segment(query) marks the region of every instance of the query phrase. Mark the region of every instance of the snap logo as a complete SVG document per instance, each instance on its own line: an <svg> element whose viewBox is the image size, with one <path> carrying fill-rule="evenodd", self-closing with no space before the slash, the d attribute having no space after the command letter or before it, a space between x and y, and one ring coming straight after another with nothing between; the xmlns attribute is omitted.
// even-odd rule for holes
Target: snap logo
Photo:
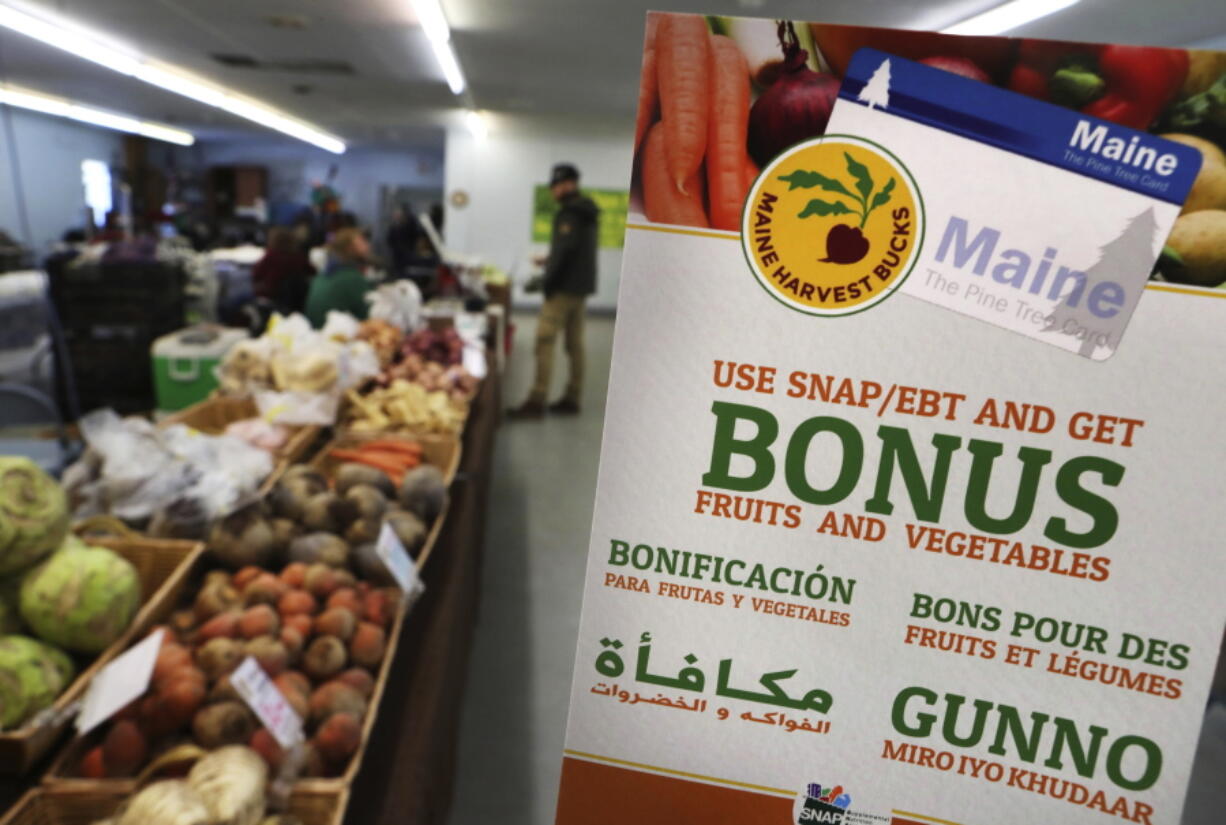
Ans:
<svg viewBox="0 0 1226 825"><path fill-rule="evenodd" d="M811 783L803 795L802 802L796 821L798 825L843 825L848 822L848 811L851 801L850 795L840 786L824 788L819 784Z"/></svg>
<svg viewBox="0 0 1226 825"><path fill-rule="evenodd" d="M924 228L923 203L912 175L895 156L876 143L850 135L828 135L790 147L766 167L752 187L743 215L742 245L753 275L775 299L796 310L818 316L847 315L870 308L891 295L909 275L920 253Z"/></svg>

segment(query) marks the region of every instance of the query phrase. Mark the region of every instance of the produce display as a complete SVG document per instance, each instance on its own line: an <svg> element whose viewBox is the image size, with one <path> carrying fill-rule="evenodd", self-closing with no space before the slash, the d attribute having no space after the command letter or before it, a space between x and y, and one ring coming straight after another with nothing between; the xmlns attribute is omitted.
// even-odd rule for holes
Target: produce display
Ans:
<svg viewBox="0 0 1226 825"><path fill-rule="evenodd" d="M110 549L91 547L69 533L68 500L62 487L26 458L0 455L0 731L19 730L41 711L51 706L76 677L79 665L85 665L120 637L130 625L141 603L141 582L132 564Z"/></svg>
<svg viewBox="0 0 1226 825"><path fill-rule="evenodd" d="M658 13L649 18L636 125L634 202L651 222L739 231L743 202L760 169L790 145L824 134L848 62L859 48L870 47L1190 145L1201 151L1204 163L1158 266L1161 278L1210 288L1226 284L1226 58L1221 52L992 37L976 37L864 27Z"/></svg>
<svg viewBox="0 0 1226 825"><path fill-rule="evenodd" d="M417 434L456 434L461 430L468 415L468 403L456 400L450 393L440 390L428 391L420 384L399 378L386 387L374 389L365 395L352 391L347 396L348 404L343 421L344 427L358 433L402 432Z"/></svg>
<svg viewBox="0 0 1226 825"><path fill-rule="evenodd" d="M69 524L67 499L62 488L33 462L23 457L0 456L0 576L5 576L28 567L58 547L66 536ZM4 627L4 608L0 608L0 630Z"/></svg>
<svg viewBox="0 0 1226 825"><path fill-rule="evenodd" d="M401 598L373 545L386 520L411 555L417 557L445 503L446 485L440 470L420 463L420 447L403 447L406 459L394 474L375 457L389 451L385 448L361 452L362 461L339 464L330 479L304 464L290 468L263 502L239 510L216 523L209 535L209 554L223 567L207 573L162 629L169 634L159 651L150 689L106 724L96 743L85 752L75 769L85 778L131 777L156 758L188 743L210 750L230 745L249 745L276 771L287 756L230 684L229 676L249 655L259 663L304 722L309 739L301 776L339 776L361 743L362 727Z"/></svg>
<svg viewBox="0 0 1226 825"><path fill-rule="evenodd" d="M351 391L346 395L348 403L342 419L345 427L359 433L400 432L419 434L455 434L461 430L469 412L469 404L480 383L462 364L465 343L453 327L442 330L422 329L405 338L401 346L398 360L388 365L365 392Z"/></svg>
<svg viewBox="0 0 1226 825"><path fill-rule="evenodd" d="M74 679L79 668L118 639L129 626L141 604L141 582L133 565L112 550L90 546L68 533L67 498L58 484L25 458L0 457L0 585L0 731L19 730L41 711L51 706Z"/></svg>
<svg viewBox="0 0 1226 825"><path fill-rule="evenodd" d="M436 437L424 445L402 433L460 433L480 381L463 364L477 364L454 329L420 331L407 337L390 322L332 318L324 332L304 331L295 319L279 319L264 336L235 347L221 370L226 391L250 396L198 414L200 431L179 422L151 423L102 409L78 421L87 449L60 485L24 458L0 457L0 731L12 753L36 749L16 770L27 770L54 742L32 745L49 731L50 710L62 721L65 690L82 690L101 653L113 655L137 616L161 616L161 640L148 690L60 753L46 779L46 788L99 789L99 818L137 778L139 789L96 825L191 822L197 825L300 825L344 808L345 786L376 708L406 602L375 543L386 524L413 560L420 560L448 502L446 473L428 462L455 449ZM72 518L79 536L130 529L154 536L203 539L209 551L174 578L175 603L159 601L157 613L141 612L151 571L135 555L140 571L120 553L91 545L69 531ZM296 465L266 484L276 459L303 441L293 460L309 454L296 420L268 413L282 408L318 414L323 399L338 403L350 391L349 421L368 436L340 436L310 465ZM231 676L252 658L303 722L304 744L284 750L239 693ZM289 806L306 819L268 810L273 778L280 794L297 778L330 780L295 787Z"/></svg>
<svg viewBox="0 0 1226 825"><path fill-rule="evenodd" d="M357 320L345 313L331 312L323 330L314 330L304 316L296 314L286 317L274 315L262 337L241 342L230 349L217 370L220 394L230 396L252 396L265 420L287 425L302 424L332 425L335 420L337 406L344 391L379 373L382 361L372 344L360 339L361 328Z"/></svg>

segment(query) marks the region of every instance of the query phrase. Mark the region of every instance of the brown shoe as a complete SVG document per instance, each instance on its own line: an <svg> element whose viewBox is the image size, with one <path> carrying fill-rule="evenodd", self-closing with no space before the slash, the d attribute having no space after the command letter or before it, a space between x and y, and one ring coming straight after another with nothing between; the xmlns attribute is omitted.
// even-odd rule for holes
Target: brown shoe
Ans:
<svg viewBox="0 0 1226 825"><path fill-rule="evenodd" d="M522 420L539 419L545 416L546 408L542 402L529 399L525 401L517 407L513 407L507 411L507 417L512 420Z"/></svg>
<svg viewBox="0 0 1226 825"><path fill-rule="evenodd" d="M561 399L548 406L548 412L555 414L568 415L577 415L580 411L580 406L575 402L568 399Z"/></svg>

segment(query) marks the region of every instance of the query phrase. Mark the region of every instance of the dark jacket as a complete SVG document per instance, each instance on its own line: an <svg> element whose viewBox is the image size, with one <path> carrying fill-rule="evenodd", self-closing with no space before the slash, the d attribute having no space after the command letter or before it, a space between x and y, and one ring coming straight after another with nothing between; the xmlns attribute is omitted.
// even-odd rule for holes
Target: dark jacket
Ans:
<svg viewBox="0 0 1226 825"><path fill-rule="evenodd" d="M577 192L563 200L554 219L549 255L544 274L543 289L547 296L557 293L586 296L596 292L596 261L598 238L599 209L593 201Z"/></svg>
<svg viewBox="0 0 1226 825"><path fill-rule="evenodd" d="M305 253L270 250L252 269L252 279L255 294L274 302L291 311L301 312L308 289L309 280L315 271Z"/></svg>

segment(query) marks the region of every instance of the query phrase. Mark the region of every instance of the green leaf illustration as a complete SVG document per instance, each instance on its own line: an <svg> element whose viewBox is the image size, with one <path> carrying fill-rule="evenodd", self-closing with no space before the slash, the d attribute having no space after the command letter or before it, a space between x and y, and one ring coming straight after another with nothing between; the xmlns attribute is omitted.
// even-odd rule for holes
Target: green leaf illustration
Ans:
<svg viewBox="0 0 1226 825"><path fill-rule="evenodd" d="M874 184L870 173L866 166L857 161L848 152L844 152L848 171L856 180L856 189L860 192L862 199L866 201L873 188Z"/></svg>
<svg viewBox="0 0 1226 825"><path fill-rule="evenodd" d="M820 188L826 191L853 196L840 181L827 177L815 171L803 170L797 170L787 175L780 176L779 179L790 183L789 192L798 188Z"/></svg>
<svg viewBox="0 0 1226 825"><path fill-rule="evenodd" d="M891 193L895 185L895 180L892 176L885 185L874 197L869 208L869 212L889 202L891 197Z"/></svg>
<svg viewBox="0 0 1226 825"><path fill-rule="evenodd" d="M819 216L853 214L859 214L854 212L841 202L830 202L818 199L811 199L798 217L803 218L815 215Z"/></svg>

